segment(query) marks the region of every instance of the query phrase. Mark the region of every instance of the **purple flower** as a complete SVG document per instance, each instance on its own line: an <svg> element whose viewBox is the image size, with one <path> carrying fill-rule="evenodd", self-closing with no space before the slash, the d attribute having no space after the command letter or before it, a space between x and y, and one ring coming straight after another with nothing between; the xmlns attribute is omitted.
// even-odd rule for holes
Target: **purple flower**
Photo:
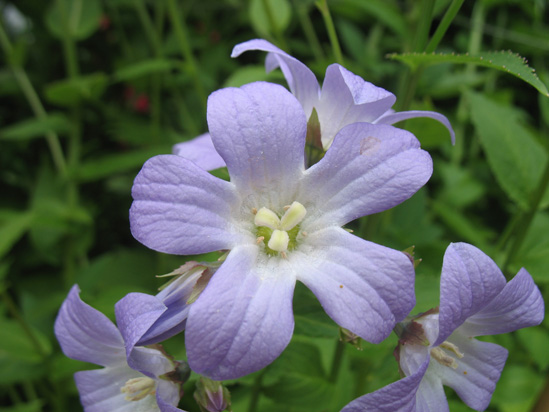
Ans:
<svg viewBox="0 0 549 412"><path fill-rule="evenodd" d="M301 62L263 39L255 39L236 45L230 57L236 57L248 50L259 50L267 52L266 65L267 72L280 67L287 81L291 91L301 104L308 120L315 108L320 125L320 137L322 147L327 150L340 130L347 125L358 122L365 122L381 124L393 124L407 119L419 117L429 117L437 120L446 126L454 143L455 134L447 118L441 114L429 111L409 111L395 113L391 108L397 99L393 94L364 80L338 64L332 64L327 68L325 78L321 89L313 72ZM208 133L194 139L174 146L173 152L194 161L206 171L225 166L209 141Z"/></svg>
<svg viewBox="0 0 549 412"><path fill-rule="evenodd" d="M104 366L103 369L80 371L75 374L75 379L80 395L81 402L86 412L156 411L169 412L182 411L176 407L180 398L180 385L162 377L175 369L174 363L159 350L145 347L137 347L131 342L139 338L139 328L133 329L136 325L126 324L123 318L118 320L120 330L104 315L82 301L79 296L79 287L74 285L62 306L55 323L55 333L65 355L71 358Z"/></svg>
<svg viewBox="0 0 549 412"><path fill-rule="evenodd" d="M372 342L379 342L387 337L395 323L403 319L414 305L412 264L405 254L355 237L340 227L356 218L388 209L410 197L428 180L432 172L432 161L411 133L389 126L358 123L343 128L321 161L305 171L304 154L307 120L302 108L294 96L281 86L259 82L236 88L221 89L209 96L207 111L209 130L216 150L227 164L231 183L216 178L185 158L174 155L157 156L147 161L135 180L132 192L134 200L130 212L131 229L135 238L152 249L166 253L188 255L226 249L230 252L199 297L190 307L186 327L186 345L189 364L194 371L217 380L236 378L264 367L276 358L288 344L293 332L292 298L296 280L300 280L316 294L327 313L341 326Z"/></svg>
<svg viewBox="0 0 549 412"><path fill-rule="evenodd" d="M341 412L356 412L369 410L373 407L379 412L449 412L448 405L442 385L452 387L464 402L473 409L483 412L488 406L507 358L507 349L495 344L472 339L477 336L505 333L522 328L540 324L544 316L544 303L539 290L526 270L522 268L515 277L507 283L503 274L494 262L479 249L464 243L450 244L445 254L441 276L440 309L429 311L403 323L395 329L401 338L395 354L401 371L406 377L377 391L357 399L345 407Z"/></svg>

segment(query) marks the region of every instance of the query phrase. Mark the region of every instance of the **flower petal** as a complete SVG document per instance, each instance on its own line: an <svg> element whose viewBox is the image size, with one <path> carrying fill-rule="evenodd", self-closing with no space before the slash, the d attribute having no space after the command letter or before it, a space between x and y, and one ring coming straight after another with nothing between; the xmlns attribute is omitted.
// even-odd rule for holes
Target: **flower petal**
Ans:
<svg viewBox="0 0 549 412"><path fill-rule="evenodd" d="M270 258L264 255L258 255L259 246L238 246L231 251L226 260L213 276L205 290L191 306L186 329L186 345L189 364L192 370L216 380L234 379L262 368L274 360L288 344L292 336L294 324L292 309L292 298L295 285L295 276L292 272L287 261L278 257Z"/></svg>
<svg viewBox="0 0 549 412"><path fill-rule="evenodd" d="M238 238L231 229L230 219L232 206L237 202L237 197L232 185L211 175L191 162L179 156L171 155L161 155L149 159L136 177L132 190L134 201L130 210L130 223L133 236L147 247L161 252L175 254L196 254L231 248Z"/></svg>
<svg viewBox="0 0 549 412"><path fill-rule="evenodd" d="M464 324L459 328L460 332L468 336L491 335L511 332L525 327L534 326L540 324L544 317L544 304L542 296L538 288L530 275L523 267L514 278L506 284L502 291L486 306L474 315L468 318Z"/></svg>
<svg viewBox="0 0 549 412"><path fill-rule="evenodd" d="M384 113L389 110L396 100L393 94L364 80L338 64L332 64L327 68L324 82L322 88L320 101L316 107L321 127L322 145L326 149L330 146L337 133L345 126L357 122L373 122Z"/></svg>
<svg viewBox="0 0 549 412"><path fill-rule="evenodd" d="M125 399L125 394L121 393L121 389L129 379L142 377L143 375L124 364L117 367L110 367L102 369L83 371L75 373L75 380L80 395L80 399L85 412L152 412L159 411L155 396L149 395L138 401L129 401Z"/></svg>
<svg viewBox="0 0 549 412"><path fill-rule="evenodd" d="M439 377L431 374L428 369L422 380L416 393L416 412L449 412L449 407L442 383Z"/></svg>
<svg viewBox="0 0 549 412"><path fill-rule="evenodd" d="M191 140L177 144L173 148L173 154L180 156L192 161L201 168L208 171L220 168L225 166L225 162L217 152L214 147L209 132L198 136Z"/></svg>
<svg viewBox="0 0 549 412"><path fill-rule="evenodd" d="M319 99L320 89L316 78L312 71L305 65L301 62L265 40L261 39L255 39L236 45L232 50L231 57L236 57L246 51L253 50L261 50L269 53L266 60L266 69L269 72L277 67L280 67L287 81L291 91L302 105L307 118L311 115L312 109Z"/></svg>
<svg viewBox="0 0 549 412"><path fill-rule="evenodd" d="M455 144L455 133L450 123L447 118L443 115L439 113L430 111L405 111L403 112L387 112L375 121L376 124L387 124L391 125L398 122L409 119L413 118L424 117L431 118L436 120L443 124L448 130L450 134L452 144Z"/></svg>
<svg viewBox="0 0 549 412"><path fill-rule="evenodd" d="M397 205L412 196L419 188L425 184L432 174L432 161L428 153L420 149L418 140L409 132L389 126L364 123L356 123L345 127L339 132L323 159L305 172L303 185L305 196L301 202L307 208L310 219L315 218L315 222L309 230L330 225L341 226L359 217L383 211ZM310 209L311 204L316 206Z"/></svg>
<svg viewBox="0 0 549 412"><path fill-rule="evenodd" d="M228 88L219 90L211 94L208 100L208 124L214 145L227 164L232 183L236 185L242 197L264 193L271 195L277 193L291 193L297 182L298 176L304 168L304 149L306 133L306 120L302 109L297 100L282 86L261 82L256 82L237 88Z"/></svg>
<svg viewBox="0 0 549 412"><path fill-rule="evenodd" d="M489 304L502 290L506 284L505 277L493 260L476 247L465 243L452 243L447 249L444 256L441 279L439 315L439 335L437 341L433 343L433 347L439 345L470 317L476 314Z"/></svg>
<svg viewBox="0 0 549 412"><path fill-rule="evenodd" d="M457 361L457 369L442 365L435 361L431 361L431 366L427 373L436 373L441 379L443 384L453 388L464 402L473 409L481 411L487 408L506 361L508 353L506 349L498 345L466 337L457 332L447 340L456 345L465 356Z"/></svg>
<svg viewBox="0 0 549 412"><path fill-rule="evenodd" d="M297 278L313 291L328 314L335 322L370 342L379 343L390 334L396 322L402 320L414 306L414 272L412 263L404 253L369 242L352 235L340 228L331 227L308 235L296 251L290 252L288 259L295 268Z"/></svg>
<svg viewBox="0 0 549 412"><path fill-rule="evenodd" d="M125 361L124 344L122 337L115 325L103 314L85 303L80 299L78 286L74 284L61 307L55 323L55 334L65 355L70 358L105 366L113 365Z"/></svg>
<svg viewBox="0 0 549 412"><path fill-rule="evenodd" d="M362 412L366 411L387 412L416 412L416 394L429 364L429 359L428 357L418 370L413 374L398 381L388 385L372 393L363 396L353 401L342 409L341 412ZM441 409L435 412L443 412Z"/></svg>

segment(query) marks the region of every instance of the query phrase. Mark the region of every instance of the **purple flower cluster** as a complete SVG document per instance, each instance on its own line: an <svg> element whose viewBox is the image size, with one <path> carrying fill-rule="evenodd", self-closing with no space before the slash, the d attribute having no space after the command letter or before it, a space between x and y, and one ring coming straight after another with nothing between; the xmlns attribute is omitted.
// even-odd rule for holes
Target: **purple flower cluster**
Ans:
<svg viewBox="0 0 549 412"><path fill-rule="evenodd" d="M336 64L328 67L322 90L312 72L305 65L264 40L254 40L235 46L233 57L251 49L267 51L267 70L280 67L292 91L265 81L216 91L208 98L207 115L209 133L174 148L175 155L162 155L148 159L133 184L130 223L133 236L152 250L179 255L193 255L216 251L225 252L217 263L189 262L174 272L175 279L155 296L132 292L115 305L118 329L107 318L81 301L75 285L61 309L54 329L64 353L71 358L99 364L105 368L77 373L75 377L85 411L176 411L180 393L179 367L157 344L185 330L185 343L190 369L214 380L234 379L263 368L279 356L292 338L294 324L292 301L296 281L302 282L315 294L325 311L337 324L371 343L382 342L394 329L400 333L399 362L405 379L350 403L343 411L377 410L382 411L447 411L442 384L453 387L469 406L481 410L486 407L506 358L506 351L498 346L469 339L476 335L500 333L539 323L543 317L542 298L525 269L509 284L489 257L468 244L451 244L446 254L442 273L440 309L412 319L405 318L415 304L413 263L405 253L361 239L342 227L357 218L387 210L410 198L432 175L432 160L412 134L390 124L412 117L425 116L441 121L455 138L447 118L433 112L393 112L394 95L367 82ZM306 137L316 115L322 159L307 169L305 162ZM213 383L217 392L199 395L204 404L228 405ZM218 179L206 171L226 165L231 182Z"/></svg>

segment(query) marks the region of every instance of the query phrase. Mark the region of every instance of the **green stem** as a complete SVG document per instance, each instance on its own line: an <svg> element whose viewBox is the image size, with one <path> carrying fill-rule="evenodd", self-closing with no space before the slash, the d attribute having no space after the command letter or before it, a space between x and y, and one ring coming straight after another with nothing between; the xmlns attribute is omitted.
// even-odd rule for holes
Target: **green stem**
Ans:
<svg viewBox="0 0 549 412"><path fill-rule="evenodd" d="M271 8L271 4L269 0L262 0L269 24L277 43L280 48L289 52L290 51L281 31L277 24L276 19Z"/></svg>
<svg viewBox="0 0 549 412"><path fill-rule="evenodd" d="M328 34L334 55L336 62L342 65L344 64L343 56L335 28L327 2L327 0L320 0L315 3L322 15Z"/></svg>
<svg viewBox="0 0 549 412"><path fill-rule="evenodd" d="M144 30L154 54L158 57L160 56L162 48L161 42L155 30L151 19L143 1L144 0L134 0L133 4L135 8L142 26L143 26Z"/></svg>
<svg viewBox="0 0 549 412"><path fill-rule="evenodd" d="M207 98L202 83L194 56L188 40L188 36L185 24L185 18L178 8L175 0L167 0L168 7L168 11L182 54L188 66L194 81L193 82L197 93L201 101L202 106L205 107Z"/></svg>
<svg viewBox="0 0 549 412"><path fill-rule="evenodd" d="M12 63L12 47L0 21L0 43L5 55L6 61L13 73L16 80L31 108L35 116L40 119L46 118L47 114L32 84L23 68L16 66ZM47 132L45 136L54 164L58 172L64 177L67 175L67 168L65 159L59 139L56 133L52 132Z"/></svg>
<svg viewBox="0 0 549 412"><path fill-rule="evenodd" d="M522 221L518 226L518 230L507 256L503 268L504 273L513 260L522 245L541 202L549 184L549 161L546 162L545 168L535 192L532 198L530 209L526 212Z"/></svg>
<svg viewBox="0 0 549 412"><path fill-rule="evenodd" d="M335 383L337 380L340 371L345 350L346 343L341 340L338 340L335 347L329 377L329 382Z"/></svg>
<svg viewBox="0 0 549 412"><path fill-rule="evenodd" d="M425 53L430 53L434 52L460 9L465 0L453 0L442 19L427 46L425 49Z"/></svg>
<svg viewBox="0 0 549 412"><path fill-rule="evenodd" d="M265 368L255 379L252 388L252 392L249 405L248 408L248 412L255 412L258 404L262 386L262 380L266 370Z"/></svg>
<svg viewBox="0 0 549 412"><path fill-rule="evenodd" d="M309 15L307 6L303 4L298 0L294 0L294 5L304 33L313 54L317 63L321 62L325 58L324 53L315 31Z"/></svg>
<svg viewBox="0 0 549 412"><path fill-rule="evenodd" d="M63 23L64 27L65 34L62 39L63 46L66 65L67 71L70 78L76 78L79 74L79 68L77 59L76 46L74 40L72 36L70 17L64 1L62 0L57 0L57 6L61 14L61 19Z"/></svg>

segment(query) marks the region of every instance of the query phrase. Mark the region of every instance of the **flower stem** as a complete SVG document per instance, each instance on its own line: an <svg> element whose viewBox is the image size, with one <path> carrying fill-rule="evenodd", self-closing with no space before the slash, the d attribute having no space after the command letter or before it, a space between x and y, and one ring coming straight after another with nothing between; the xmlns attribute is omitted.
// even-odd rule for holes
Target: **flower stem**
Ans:
<svg viewBox="0 0 549 412"><path fill-rule="evenodd" d="M250 402L248 408L248 412L255 412L257 408L258 403L261 391L262 384L262 380L266 370L265 368L255 379L252 388L252 394L250 400Z"/></svg>
<svg viewBox="0 0 549 412"><path fill-rule="evenodd" d="M307 6L303 4L298 0L294 0L294 5L304 33L312 52L315 57L316 62L321 62L324 58L324 53L321 46L309 16Z"/></svg>
<svg viewBox="0 0 549 412"><path fill-rule="evenodd" d="M503 268L504 273L513 260L522 245L523 242L529 229L549 184L549 161L547 161L544 170L537 188L533 195L530 209L525 213L521 223L517 227L517 232L514 238L514 240L508 253Z"/></svg>
<svg viewBox="0 0 549 412"><path fill-rule="evenodd" d="M0 45L4 52L7 63L12 71L17 82L29 104L35 116L40 119L46 118L47 114L37 94L24 69L13 64L12 59L12 47L0 20ZM61 176L65 177L67 174L67 168L65 159L59 139L55 132L47 132L45 136L52 158L54 165Z"/></svg>
<svg viewBox="0 0 549 412"><path fill-rule="evenodd" d="M270 0L263 0L263 6L265 10L267 17L270 26L277 43L280 48L290 53L290 51L281 31L278 26L274 15L272 10Z"/></svg>
<svg viewBox="0 0 549 412"><path fill-rule="evenodd" d="M437 28L431 39L427 45L425 49L425 53L430 53L434 52L460 9L465 0L453 0L442 19Z"/></svg>
<svg viewBox="0 0 549 412"><path fill-rule="evenodd" d="M317 0L316 5L320 11L323 17L330 41L336 62L342 65L344 64L343 56L335 28L327 2L327 0Z"/></svg>
<svg viewBox="0 0 549 412"><path fill-rule="evenodd" d="M332 362L330 373L328 380L333 383L336 382L340 371L345 350L346 343L341 340L338 340L335 347Z"/></svg>
<svg viewBox="0 0 549 412"><path fill-rule="evenodd" d="M175 0L167 0L168 7L168 11L176 37L180 46L182 55L186 61L193 80L196 91L203 107L206 107L206 94L202 84L192 50L188 41L188 35L185 24L185 19L181 12L178 8Z"/></svg>

